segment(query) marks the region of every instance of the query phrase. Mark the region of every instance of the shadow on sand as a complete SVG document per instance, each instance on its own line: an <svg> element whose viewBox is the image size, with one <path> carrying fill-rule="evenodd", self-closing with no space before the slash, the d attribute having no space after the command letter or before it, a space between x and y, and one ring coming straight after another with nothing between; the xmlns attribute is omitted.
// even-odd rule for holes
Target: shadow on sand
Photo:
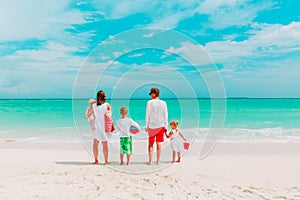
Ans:
<svg viewBox="0 0 300 200"><path fill-rule="evenodd" d="M55 162L56 164L61 165L72 165L79 166L94 165L92 162L87 162L71 161L59 161ZM134 162L130 162L130 165L148 165L147 162L142 162L132 161ZM113 166L119 166L120 164L119 162L113 161L108 163L110 164L108 165ZM166 164L171 162L170 161L161 161L162 164ZM104 165L104 163L100 163L97 165ZM153 162L153 165L155 165L155 162Z"/></svg>

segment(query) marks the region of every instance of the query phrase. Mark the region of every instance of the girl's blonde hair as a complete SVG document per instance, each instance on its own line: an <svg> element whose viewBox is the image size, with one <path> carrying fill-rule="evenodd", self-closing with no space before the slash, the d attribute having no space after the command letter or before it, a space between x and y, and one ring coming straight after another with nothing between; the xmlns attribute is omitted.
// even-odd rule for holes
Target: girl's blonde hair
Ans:
<svg viewBox="0 0 300 200"><path fill-rule="evenodd" d="M172 120L170 123L170 125L174 125L177 129L178 125L178 121L176 120Z"/></svg>

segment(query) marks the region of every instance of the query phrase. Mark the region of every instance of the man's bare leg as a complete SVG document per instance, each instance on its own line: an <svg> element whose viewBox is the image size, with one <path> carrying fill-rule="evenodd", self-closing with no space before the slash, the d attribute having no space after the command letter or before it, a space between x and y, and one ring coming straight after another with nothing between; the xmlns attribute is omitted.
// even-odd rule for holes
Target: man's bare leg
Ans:
<svg viewBox="0 0 300 200"><path fill-rule="evenodd" d="M148 147L148 152L149 160L148 164L151 165L152 163L153 148L153 144L150 144L149 142Z"/></svg>
<svg viewBox="0 0 300 200"><path fill-rule="evenodd" d="M159 165L160 163L161 147L161 144L157 142L156 144L157 146L157 159L156 164Z"/></svg>

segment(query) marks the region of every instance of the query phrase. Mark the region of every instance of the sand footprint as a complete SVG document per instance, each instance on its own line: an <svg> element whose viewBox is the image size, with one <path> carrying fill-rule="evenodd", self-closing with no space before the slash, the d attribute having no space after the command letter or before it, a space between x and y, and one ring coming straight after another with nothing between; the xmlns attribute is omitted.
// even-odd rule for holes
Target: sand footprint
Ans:
<svg viewBox="0 0 300 200"><path fill-rule="evenodd" d="M246 193L254 194L254 192L248 189L244 189L243 192Z"/></svg>
<svg viewBox="0 0 300 200"><path fill-rule="evenodd" d="M287 197L283 196L273 196L273 198L278 199L289 199Z"/></svg>
<svg viewBox="0 0 300 200"><path fill-rule="evenodd" d="M231 187L237 189L241 190L243 188L237 185L234 185Z"/></svg>

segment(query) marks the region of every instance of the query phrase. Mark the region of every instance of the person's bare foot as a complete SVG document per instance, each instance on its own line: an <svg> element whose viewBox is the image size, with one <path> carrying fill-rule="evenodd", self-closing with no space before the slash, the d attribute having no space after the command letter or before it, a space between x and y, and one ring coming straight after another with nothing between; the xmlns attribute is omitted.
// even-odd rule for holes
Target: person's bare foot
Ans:
<svg viewBox="0 0 300 200"><path fill-rule="evenodd" d="M149 162L146 164L151 165L152 165L152 162Z"/></svg>
<svg viewBox="0 0 300 200"><path fill-rule="evenodd" d="M120 165L124 165L124 162L120 162Z"/></svg>
<svg viewBox="0 0 300 200"><path fill-rule="evenodd" d="M171 163L175 163L174 159Z"/></svg>
<svg viewBox="0 0 300 200"><path fill-rule="evenodd" d="M175 162L180 163L180 159L179 159Z"/></svg>
<svg viewBox="0 0 300 200"><path fill-rule="evenodd" d="M97 164L99 164L99 162L96 158L95 161L92 163L96 165Z"/></svg>
<svg viewBox="0 0 300 200"><path fill-rule="evenodd" d="M156 164L159 165L160 163L160 161L156 161Z"/></svg>
<svg viewBox="0 0 300 200"><path fill-rule="evenodd" d="M109 162L105 162L104 165L109 165Z"/></svg>

